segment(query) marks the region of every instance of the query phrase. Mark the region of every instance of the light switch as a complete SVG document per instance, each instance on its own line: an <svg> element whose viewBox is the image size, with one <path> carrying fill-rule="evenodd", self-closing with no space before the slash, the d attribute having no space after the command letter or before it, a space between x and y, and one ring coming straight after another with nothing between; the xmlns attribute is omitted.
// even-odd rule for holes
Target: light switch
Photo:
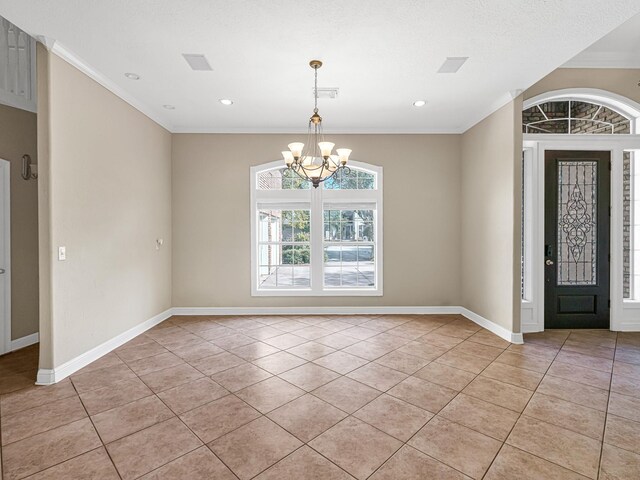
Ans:
<svg viewBox="0 0 640 480"><path fill-rule="evenodd" d="M64 246L60 246L58 250L58 260L61 261L65 261L66 259L66 247Z"/></svg>

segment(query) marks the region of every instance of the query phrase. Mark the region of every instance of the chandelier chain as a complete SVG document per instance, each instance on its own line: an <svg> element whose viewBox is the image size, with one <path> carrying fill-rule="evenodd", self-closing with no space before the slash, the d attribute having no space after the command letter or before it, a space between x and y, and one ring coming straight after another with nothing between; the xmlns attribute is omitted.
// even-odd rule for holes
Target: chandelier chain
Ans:
<svg viewBox="0 0 640 480"><path fill-rule="evenodd" d="M318 68L314 68L314 113L318 113L318 93L317 84L318 72Z"/></svg>

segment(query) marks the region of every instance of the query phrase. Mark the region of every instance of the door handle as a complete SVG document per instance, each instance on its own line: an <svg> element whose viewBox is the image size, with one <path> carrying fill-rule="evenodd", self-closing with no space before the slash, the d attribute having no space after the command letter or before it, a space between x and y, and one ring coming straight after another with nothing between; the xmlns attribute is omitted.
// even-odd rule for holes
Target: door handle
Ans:
<svg viewBox="0 0 640 480"><path fill-rule="evenodd" d="M0 274L4 274L5 273L5 269L1 268L0 269Z"/></svg>
<svg viewBox="0 0 640 480"><path fill-rule="evenodd" d="M553 265L554 263L552 260L548 259L545 261L545 263L548 267L549 266Z"/></svg>

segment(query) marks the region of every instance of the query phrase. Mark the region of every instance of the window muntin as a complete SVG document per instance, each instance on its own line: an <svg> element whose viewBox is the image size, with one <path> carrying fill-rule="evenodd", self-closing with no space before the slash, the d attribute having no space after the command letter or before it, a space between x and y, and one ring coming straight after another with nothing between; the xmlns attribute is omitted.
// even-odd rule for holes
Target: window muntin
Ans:
<svg viewBox="0 0 640 480"><path fill-rule="evenodd" d="M522 132L530 134L627 134L631 133L632 122L630 118L602 104L577 100L565 100L547 101L532 106L522 111Z"/></svg>
<svg viewBox="0 0 640 480"><path fill-rule="evenodd" d="M382 192L382 168L357 165L351 166L350 171L323 184L320 188L314 189L292 172L274 163L252 168L252 295L382 295L382 228L381 224Z"/></svg>

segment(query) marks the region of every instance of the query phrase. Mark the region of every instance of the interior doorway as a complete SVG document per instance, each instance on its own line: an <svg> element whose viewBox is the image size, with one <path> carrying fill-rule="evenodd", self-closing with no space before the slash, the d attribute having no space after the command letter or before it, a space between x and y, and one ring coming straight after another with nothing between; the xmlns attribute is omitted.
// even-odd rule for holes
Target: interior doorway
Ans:
<svg viewBox="0 0 640 480"><path fill-rule="evenodd" d="M545 328L610 328L610 183L611 151L595 151L547 150L545 154L545 224L544 267Z"/></svg>

